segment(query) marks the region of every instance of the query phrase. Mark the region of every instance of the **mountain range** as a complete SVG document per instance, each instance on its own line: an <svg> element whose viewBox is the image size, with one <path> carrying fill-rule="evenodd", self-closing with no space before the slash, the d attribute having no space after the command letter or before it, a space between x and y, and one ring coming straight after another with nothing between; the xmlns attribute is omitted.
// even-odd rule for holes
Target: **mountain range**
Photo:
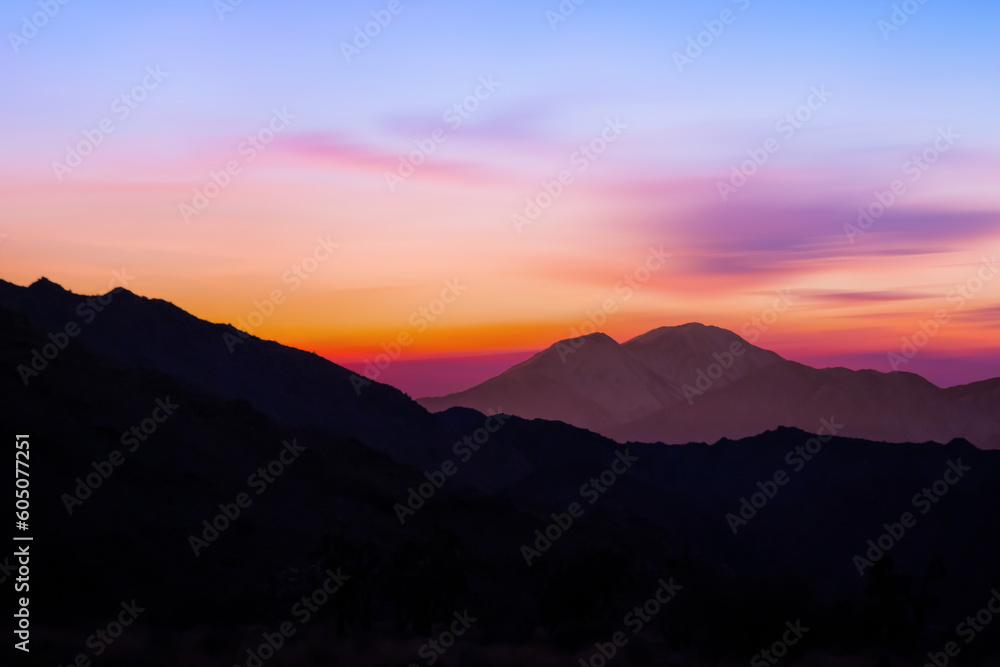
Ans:
<svg viewBox="0 0 1000 667"><path fill-rule="evenodd" d="M145 609L135 625L100 657L102 664L254 665L247 653L289 621L296 633L267 665L431 665L425 650L463 612L478 620L438 664L580 664L625 627L622 620L666 583L682 587L618 653L615 664L739 664L773 642L797 618L811 629L788 659L838 665L833 656L861 656L861 665L890 654L901 664L917 664L955 638L955 624L984 605L1000 576L1000 541L994 528L1000 509L1000 454L959 439L891 444L821 433L820 418L840 418L836 407L821 405L808 429L780 427L711 444L622 443L562 421L520 417L457 407L432 413L394 388L367 381L327 359L196 318L170 303L119 289L97 298L75 294L43 279L25 288L0 280L0 431L30 435L33 545L31 610L37 664L73 664L77 654L95 658L91 638L129 602ZM666 346L667 329L621 346L604 336L592 336L573 353L558 348L521 366L548 365L550 396L558 394L562 351L581 374L592 373L577 389L607 414L640 420L656 415L660 402L684 397L685 373L699 369L698 361L652 353ZM319 591L330 571L350 577L304 621L300 600ZM987 632L962 654L972 659L1000 655L1000 638ZM720 348L690 325L674 345L702 346L710 358ZM605 390L586 360L590 357L630 395ZM746 355L773 368L774 353L748 348ZM0 586L12 586L8 562L0 557ZM13 478L13 457L3 457L0 474ZM634 377L644 378L651 400L634 387ZM707 328L708 335L736 343L729 333ZM737 379L698 398L739 387ZM968 403L990 400L972 391Z"/></svg>
<svg viewBox="0 0 1000 667"><path fill-rule="evenodd" d="M738 439L783 426L815 431L822 418L836 417L845 436L890 442L967 440L983 448L1000 448L1000 378L942 389L914 373L834 368L812 368L751 344L731 331L697 323L658 328L620 344L602 332L561 341L473 388L440 397L420 398L419 403L433 412L459 406L482 410L501 404L510 415L557 420L594 431L620 442L715 442L722 438Z"/></svg>

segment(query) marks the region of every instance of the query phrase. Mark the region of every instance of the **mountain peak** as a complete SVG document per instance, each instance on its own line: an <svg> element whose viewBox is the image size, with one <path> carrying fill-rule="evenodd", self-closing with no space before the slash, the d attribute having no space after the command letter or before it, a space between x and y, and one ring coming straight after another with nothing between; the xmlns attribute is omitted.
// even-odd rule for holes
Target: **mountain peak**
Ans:
<svg viewBox="0 0 1000 667"><path fill-rule="evenodd" d="M151 304L158 307L165 304L173 309L182 310L170 302L159 299L150 298L135 293L122 286L119 286L108 290L107 294L111 294L118 299L124 299L136 302L140 302L146 304Z"/></svg>
<svg viewBox="0 0 1000 667"><path fill-rule="evenodd" d="M727 329L697 322L689 322L686 324L658 327L621 344L627 348L635 349L653 346L660 348L673 348L678 347L699 352L719 351L728 347L735 342L743 340L740 336Z"/></svg>
<svg viewBox="0 0 1000 667"><path fill-rule="evenodd" d="M708 340L734 340L740 337L733 332L713 325L706 325L699 322L690 322L685 324L670 326L663 326L653 329L630 340L626 344L636 342L648 343L659 340L674 340L685 341Z"/></svg>
<svg viewBox="0 0 1000 667"><path fill-rule="evenodd" d="M57 294L68 293L68 291L60 285L43 276L31 284L28 289L29 289L36 293L53 293Z"/></svg>
<svg viewBox="0 0 1000 667"><path fill-rule="evenodd" d="M589 334L582 335L575 338L565 339L559 342L564 344L568 344L572 343L577 345L581 343L608 344L619 346L618 342L603 332L597 332Z"/></svg>

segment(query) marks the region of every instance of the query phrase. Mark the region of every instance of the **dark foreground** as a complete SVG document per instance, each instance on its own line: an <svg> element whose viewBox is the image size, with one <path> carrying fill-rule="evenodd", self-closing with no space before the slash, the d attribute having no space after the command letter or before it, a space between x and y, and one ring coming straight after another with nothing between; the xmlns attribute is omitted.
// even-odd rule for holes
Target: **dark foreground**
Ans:
<svg viewBox="0 0 1000 667"><path fill-rule="evenodd" d="M31 457L30 657L11 649L17 637L3 633L16 664L173 665L771 665L991 665L1000 652L1000 537L1000 453L975 449L968 442L889 444L831 437L838 415L816 414L818 436L783 427L749 439L706 445L620 444L563 424L453 410L432 416L395 389L370 383L319 357L251 338L227 347L228 327L204 323L169 305L122 293L25 383L20 369L74 318L80 297L50 285L0 289L0 426L11 442L1 475L13 480L14 434L29 434ZM5 561L0 590L16 612L15 580Z"/></svg>

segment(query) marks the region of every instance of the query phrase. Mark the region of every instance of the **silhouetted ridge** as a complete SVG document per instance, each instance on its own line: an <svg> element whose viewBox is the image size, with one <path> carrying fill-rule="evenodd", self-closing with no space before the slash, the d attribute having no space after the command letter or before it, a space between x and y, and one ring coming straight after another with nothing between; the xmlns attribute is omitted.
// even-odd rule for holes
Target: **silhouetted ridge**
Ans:
<svg viewBox="0 0 1000 667"><path fill-rule="evenodd" d="M844 424L843 435L890 442L921 441L946 442L961 436L984 448L1000 448L1000 380L943 390L915 373L835 368L818 369L785 359L723 328L696 323L659 327L619 345L600 333L583 339L561 341L498 376L466 390L445 396L422 398L419 402L433 412L460 405L484 411L490 405L506 405L512 413L529 418L555 419L587 428L619 441L714 442L722 438L744 438L785 424L815 433L821 419L833 416ZM762 333L752 327L746 333L755 341ZM587 345L590 340L609 344Z"/></svg>

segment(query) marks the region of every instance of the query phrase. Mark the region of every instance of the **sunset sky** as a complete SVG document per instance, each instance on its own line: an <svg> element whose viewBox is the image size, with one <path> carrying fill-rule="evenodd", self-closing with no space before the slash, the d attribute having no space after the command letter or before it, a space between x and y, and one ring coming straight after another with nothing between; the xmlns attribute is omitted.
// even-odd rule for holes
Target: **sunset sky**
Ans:
<svg viewBox="0 0 1000 667"><path fill-rule="evenodd" d="M916 372L943 386L1000 376L1000 166L998 4L921 2L748 0L691 3L519 0L490 4L435 1L296 2L185 0L162 2L9 0L1 6L0 278L26 286L43 275L81 294L105 292L116 269L132 276L127 289L172 302L207 321L243 323L256 335L317 352L357 370L396 340L410 341L380 378L418 396L466 388L591 323L621 342L658 326L697 321L740 331L787 290L794 303L751 342L803 363L892 370L888 358L941 310L946 320L901 370ZM859 208L874 214L860 229Z"/></svg>

